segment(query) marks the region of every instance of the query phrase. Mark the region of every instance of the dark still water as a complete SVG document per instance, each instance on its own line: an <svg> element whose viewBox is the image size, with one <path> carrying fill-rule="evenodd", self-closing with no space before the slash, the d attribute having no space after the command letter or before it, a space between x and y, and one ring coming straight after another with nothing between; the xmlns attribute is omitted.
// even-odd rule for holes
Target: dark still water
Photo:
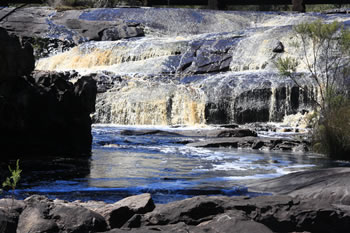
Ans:
<svg viewBox="0 0 350 233"><path fill-rule="evenodd" d="M64 159L60 158L48 160L39 159L31 161L21 160L21 167L23 171L21 183L16 191L17 198L23 198L32 194L42 194L54 198L70 200L102 200L108 202L114 202L128 196L147 192L151 193L156 203L164 203L197 195L258 195L250 192L244 185L256 180L280 176L291 172L321 167L338 166L338 163L333 163L317 155L251 151L232 149L222 149L192 148L178 142L193 140L193 138L168 135L144 135L134 136L122 135L121 131L127 129L143 129L139 127L125 127L106 125L94 125L93 130L94 141L92 157L88 159Z"/></svg>

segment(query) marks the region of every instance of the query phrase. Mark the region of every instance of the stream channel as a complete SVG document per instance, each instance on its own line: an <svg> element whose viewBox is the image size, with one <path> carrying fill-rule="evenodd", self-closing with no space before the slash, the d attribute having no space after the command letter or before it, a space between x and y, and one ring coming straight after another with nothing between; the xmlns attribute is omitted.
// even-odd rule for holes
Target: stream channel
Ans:
<svg viewBox="0 0 350 233"><path fill-rule="evenodd" d="M186 146L183 142L200 139L201 138L182 137L171 135L124 135L120 133L125 130L151 129L143 126L134 127L107 125L93 125L93 143L92 156L88 158L70 159L64 158L28 160L21 160L21 166L23 170L22 179L16 191L17 198L24 198L33 194L41 194L53 199L57 198L71 201L78 200L86 201L91 200L99 200L111 203L128 196L144 193L151 193L155 203L165 203L198 195L246 195L250 196L263 195L269 195L249 192L245 185L255 180L277 177L291 172L324 167L345 166L340 162L332 162L319 155L282 152L265 152L228 148L195 148ZM158 128L176 132L179 128ZM188 130L201 130L191 128Z"/></svg>

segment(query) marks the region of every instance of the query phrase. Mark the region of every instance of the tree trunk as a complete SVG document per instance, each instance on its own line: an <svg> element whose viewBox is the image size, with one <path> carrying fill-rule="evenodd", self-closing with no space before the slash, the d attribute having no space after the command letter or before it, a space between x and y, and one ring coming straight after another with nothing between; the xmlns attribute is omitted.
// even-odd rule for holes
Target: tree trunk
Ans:
<svg viewBox="0 0 350 233"><path fill-rule="evenodd" d="M225 0L208 0L208 7L209 9L220 10L224 10L225 8Z"/></svg>
<svg viewBox="0 0 350 233"><path fill-rule="evenodd" d="M305 5L304 0L292 0L293 7L292 10L295 11L301 12L305 12Z"/></svg>

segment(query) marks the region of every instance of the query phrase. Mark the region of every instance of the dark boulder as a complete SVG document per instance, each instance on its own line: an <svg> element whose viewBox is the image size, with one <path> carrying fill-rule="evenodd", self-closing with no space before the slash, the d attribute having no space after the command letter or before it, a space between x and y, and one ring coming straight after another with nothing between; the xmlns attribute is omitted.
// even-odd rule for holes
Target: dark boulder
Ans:
<svg viewBox="0 0 350 233"><path fill-rule="evenodd" d="M30 77L19 78L0 84L0 95L1 93L0 106L1 111L0 118L0 127L3 140L0 141L5 156L17 155L38 154L56 155L89 154L91 149L92 138L91 133L91 122L90 115L94 110L94 106L96 94L96 86L95 82L92 78L86 77L81 78L74 85L67 80L69 77L62 77L62 74L56 73L40 72L33 75L34 78Z"/></svg>
<svg viewBox="0 0 350 233"><path fill-rule="evenodd" d="M89 232L106 231L107 224L102 216L93 211L76 204L60 201L53 201L43 196L34 195L26 199L26 207L20 216L17 231L17 233L29 233L60 232L78 233L79 232Z"/></svg>
<svg viewBox="0 0 350 233"><path fill-rule="evenodd" d="M101 214L106 220L108 224L111 229L116 228L120 228L126 225L131 228L140 226L140 214L144 214L152 211L155 207L152 199L150 194L143 194L135 196L131 196L121 200L113 204L109 204L102 207L96 208L92 208L97 212Z"/></svg>
<svg viewBox="0 0 350 233"><path fill-rule="evenodd" d="M105 220L102 216L95 212L80 206L67 203L63 204L56 205L50 212L51 217L56 221L56 223L60 229L64 229L67 232L93 232L106 230L107 225Z"/></svg>
<svg viewBox="0 0 350 233"><path fill-rule="evenodd" d="M189 45L189 49L182 55L181 61L177 69L177 74L182 76L190 74L200 74L218 72L228 71L230 68L230 64L232 60L232 50L234 46L239 40L240 36L234 36L230 38L220 39L197 40L193 42Z"/></svg>
<svg viewBox="0 0 350 233"><path fill-rule="evenodd" d="M223 203L221 199L215 198L200 196L193 198L175 202L164 205L158 205L152 212L145 215L145 225L162 225L175 224L180 222L184 222L188 225L197 225L202 222L207 221L211 219L216 215L224 212Z"/></svg>
<svg viewBox="0 0 350 233"><path fill-rule="evenodd" d="M34 61L33 51L32 47L28 44L23 44L22 45L18 37L9 35L5 29L0 28L0 83L10 79L17 78L26 75L30 75L34 68L35 59Z"/></svg>
<svg viewBox="0 0 350 233"><path fill-rule="evenodd" d="M34 62L33 51L29 45L23 47L20 43L18 38L14 36L10 36L5 30L0 28L0 59L4 59L0 63L0 128L1 136L0 145L2 149L2 153L1 160L5 161L13 156L40 155L72 155L89 154L91 150L92 137L91 134L91 123L90 114L95 110L96 86L96 82L90 77L82 77L74 84L68 81L76 73L37 72L31 74L34 68Z"/></svg>

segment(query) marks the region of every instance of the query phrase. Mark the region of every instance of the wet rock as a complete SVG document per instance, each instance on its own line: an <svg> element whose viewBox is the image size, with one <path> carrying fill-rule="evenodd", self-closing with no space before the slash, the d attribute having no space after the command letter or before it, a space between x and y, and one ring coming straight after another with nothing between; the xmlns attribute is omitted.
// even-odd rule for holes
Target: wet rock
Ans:
<svg viewBox="0 0 350 233"><path fill-rule="evenodd" d="M161 130L124 130L120 132L121 135L132 136L138 136L151 135L168 136L179 136L180 134L173 132Z"/></svg>
<svg viewBox="0 0 350 233"><path fill-rule="evenodd" d="M257 135L257 133L249 129L247 129L239 128L239 129L221 130L212 130L206 135L209 137L256 137Z"/></svg>
<svg viewBox="0 0 350 233"><path fill-rule="evenodd" d="M285 151L304 152L308 152L310 146L308 141L297 140L285 138L278 138L256 137L244 137L240 138L215 138L207 139L196 142L189 143L187 146L200 147L223 147L242 148L251 149L268 150Z"/></svg>
<svg viewBox="0 0 350 233"><path fill-rule="evenodd" d="M35 59L38 60L38 59L47 57L53 54L61 53L67 51L76 45L75 44L75 43L71 41L66 40L62 40L54 38L29 37L24 36L23 35L22 40L23 41L32 45Z"/></svg>
<svg viewBox="0 0 350 233"><path fill-rule="evenodd" d="M103 72L99 73L92 73L88 75L93 78L96 82L97 88L97 93L103 93L113 88L122 81L122 78L119 76L112 73L106 72Z"/></svg>
<svg viewBox="0 0 350 233"><path fill-rule="evenodd" d="M194 42L189 45L189 49L182 55L181 61L177 69L177 75L192 74L198 74L228 71L232 60L232 52L230 51L234 46L240 36L234 36L231 38L220 39L204 40L198 40Z"/></svg>
<svg viewBox="0 0 350 233"><path fill-rule="evenodd" d="M125 38L137 37L144 36L144 31L141 27L135 26L129 26L126 24L122 25L120 25L113 27L108 28L103 30L100 32L101 40L104 41L113 41Z"/></svg>
<svg viewBox="0 0 350 233"><path fill-rule="evenodd" d="M250 185L248 189L265 192L272 192L272 193L288 195L295 197L300 197L301 199L308 198L312 198L324 202L348 205L350 204L350 197L347 195L350 191L350 186L348 178L350 172L350 168L328 168L326 169L322 169L299 172L286 175L281 177L263 181Z"/></svg>
<svg viewBox="0 0 350 233"><path fill-rule="evenodd" d="M237 128L240 126L237 124L225 124L223 125L219 125L219 127L224 128Z"/></svg>

